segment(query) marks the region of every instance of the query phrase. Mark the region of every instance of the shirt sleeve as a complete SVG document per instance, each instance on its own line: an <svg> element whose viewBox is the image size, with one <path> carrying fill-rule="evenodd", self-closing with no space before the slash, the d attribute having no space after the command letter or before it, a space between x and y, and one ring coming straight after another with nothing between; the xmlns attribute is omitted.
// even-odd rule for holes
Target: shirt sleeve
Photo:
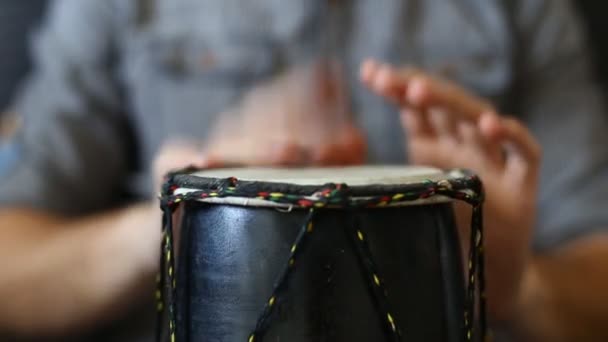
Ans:
<svg viewBox="0 0 608 342"><path fill-rule="evenodd" d="M537 249L549 248L584 235L608 230L608 141L606 112L600 88L591 75L589 57L580 21L569 1L564 0L548 0L544 1L521 1L519 11L515 16L519 24L519 44L520 58L518 87L516 93L522 106L518 110L543 147L543 161L541 173L538 221L535 242Z"/></svg>
<svg viewBox="0 0 608 342"><path fill-rule="evenodd" d="M108 207L117 196L128 169L127 143L129 134L127 121L121 111L122 106L116 81L113 76L113 36L112 11L108 1L88 0L58 0L53 3L40 31L33 43L34 69L17 99L13 108L23 119L23 125L12 143L18 155L8 169L3 171L0 187L0 207L32 207L64 214L81 214Z"/></svg>

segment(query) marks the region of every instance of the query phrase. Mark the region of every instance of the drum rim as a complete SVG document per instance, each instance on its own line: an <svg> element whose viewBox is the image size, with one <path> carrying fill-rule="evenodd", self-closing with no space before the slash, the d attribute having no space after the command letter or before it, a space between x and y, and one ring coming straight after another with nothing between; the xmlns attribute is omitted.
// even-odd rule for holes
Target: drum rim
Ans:
<svg viewBox="0 0 608 342"><path fill-rule="evenodd" d="M206 203L232 205L251 207L266 207L290 210L299 207L291 203L282 203L266 199L258 198L254 195L242 196L208 196L203 198L188 196L197 192L218 193L227 188L233 181L239 189L252 194L259 192L274 194L298 196L315 200L318 193L334 183L309 185L270 181L243 180L232 177L228 178L204 177L194 174L198 169L189 169L171 174L172 194L178 196L189 197L188 200ZM429 188L429 184L441 184L459 191L472 193L468 181L473 174L465 170L455 169L432 174L426 179L419 178L409 183L397 184L373 184L348 186L348 200L353 203L360 202L376 196L391 196L400 194L421 192ZM455 202L452 197L433 194L426 198L388 203L385 207L397 207L446 203ZM327 205L328 208L342 208L344 205Z"/></svg>

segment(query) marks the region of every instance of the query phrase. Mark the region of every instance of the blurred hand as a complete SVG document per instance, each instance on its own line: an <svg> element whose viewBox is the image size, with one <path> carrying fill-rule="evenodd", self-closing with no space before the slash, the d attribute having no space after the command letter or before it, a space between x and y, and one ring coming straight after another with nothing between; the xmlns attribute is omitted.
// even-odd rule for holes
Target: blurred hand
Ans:
<svg viewBox="0 0 608 342"><path fill-rule="evenodd" d="M208 160L214 163L249 165L339 165L359 164L365 161L366 146L364 137L352 122L343 85L335 68L327 64L321 63L288 71L283 75L265 84L260 85L248 93L238 107L221 115L207 146L206 153Z"/></svg>
<svg viewBox="0 0 608 342"><path fill-rule="evenodd" d="M213 166L208 161L203 154L199 143L191 141L167 141L161 148L153 164L153 172L155 188L155 192L157 195L160 191L164 177L170 172L191 166L201 168Z"/></svg>
<svg viewBox="0 0 608 342"><path fill-rule="evenodd" d="M521 277L530 253L529 247L532 228L535 218L541 148L526 127L515 119L499 115L488 102L447 81L438 79L415 69L399 69L369 59L361 67L361 79L372 91L399 106L403 127L406 131L408 149L411 162L443 168L466 168L474 171L480 176L486 189L485 221L486 229L485 240L486 244L489 308L496 318L510 315L515 298L518 294Z"/></svg>

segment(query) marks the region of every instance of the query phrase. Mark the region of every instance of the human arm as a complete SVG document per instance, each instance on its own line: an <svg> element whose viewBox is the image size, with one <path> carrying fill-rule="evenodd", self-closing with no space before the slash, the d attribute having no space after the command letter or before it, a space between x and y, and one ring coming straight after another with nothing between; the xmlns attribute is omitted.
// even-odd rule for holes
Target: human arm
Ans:
<svg viewBox="0 0 608 342"><path fill-rule="evenodd" d="M115 318L124 317L133 305L151 297L153 290L153 278L158 262L157 258L160 235L158 208L151 204L143 204L78 219L65 218L31 209L1 209L0 214L0 257L3 267L3 275L0 279L0 296L4 304L0 307L0 325L2 331L21 336L53 336L64 337L79 333Z"/></svg>
<svg viewBox="0 0 608 342"><path fill-rule="evenodd" d="M109 63L104 59L108 51L100 49L112 35L107 29L105 4L94 0L63 0L63 10L53 16L51 28L44 31L39 43L44 51L35 74L28 84L17 108L26 119L16 138L23 155L0 185L0 201L6 209L7 239L0 240L0 247L19 255L26 255L5 281L7 292L0 293L2 298L10 296L10 306L3 312L0 329L39 335L79 330L120 318L113 313L124 310L137 301L137 297L123 298L142 286L143 279L151 276L150 261L156 266L159 212L151 211L146 215L140 207L107 212L107 208L118 205L132 157L126 153L129 132L120 113L122 107ZM256 130L256 125L247 131L242 142L227 152L225 147L215 147L216 158L228 158L251 144L264 154L245 160L235 157L229 162L282 164L284 155L268 156L264 138L269 138L269 132ZM290 104L286 101L272 105L276 100L284 98L271 89L263 104L249 96L249 101L258 102L256 109L239 110L251 120L264 119L258 111L272 107L278 114ZM192 164L203 150L200 145L184 154L185 158L178 163L182 149L160 152L175 168ZM75 292L81 294L85 300L63 302L63 311L56 314L52 309L40 310L37 303L52 303L72 299ZM85 42L73 41L72 31L88 37ZM111 258L114 249L120 249L121 260ZM62 213L61 218L50 216L45 212ZM54 17L76 12L60 21ZM45 267L38 265L37 260L49 261ZM10 249L10 240L20 242ZM320 152L320 161L329 159ZM142 297L153 293L144 289ZM99 11L91 11L88 6L94 6ZM7 208L28 208L17 211ZM29 225L21 229L20 224Z"/></svg>
<svg viewBox="0 0 608 342"><path fill-rule="evenodd" d="M530 257L529 243L534 220L536 191L541 149L528 131L516 120L505 118L496 113L489 104L448 81L438 79L416 70L408 69L399 69L372 61L368 61L362 66L361 75L363 82L375 92L400 106L402 123L406 132L408 152L412 163L433 166L446 169L455 168L468 168L477 173L483 181L486 192L485 219L484 224L487 228L485 234L487 269L487 294L490 314L496 319L501 320L511 315L513 298L518 294L522 271ZM503 154L503 147L511 146L509 153ZM461 227L467 226L460 218Z"/></svg>
<svg viewBox="0 0 608 342"><path fill-rule="evenodd" d="M539 169L541 160L540 146L529 130L516 120L497 114L490 104L452 83L437 79L419 71L408 69L399 69L369 61L362 66L362 80L374 91L399 105L408 140L408 148L413 162L432 165L444 168L463 167L470 168L480 175L485 184L487 195L486 218L487 294L491 321L519 329L519 335L548 341L557 336L565 341L574 340L581 332L594 339L600 339L604 333L599 324L608 316L607 306L602 304L608 279L604 270L608 245L595 237L563 243L563 247L542 253L532 253L530 247L535 216ZM578 280L566 283L558 280L562 277L573 277ZM581 273L581 265L597 273ZM580 227L581 232L588 231L589 227ZM598 285L589 288L590 281ZM563 267L576 264L578 268ZM591 304L582 308L581 303Z"/></svg>
<svg viewBox="0 0 608 342"><path fill-rule="evenodd" d="M519 328L523 339L555 341L593 341L608 340L608 333L605 327L608 322L608 297L605 290L608 286L608 239L606 235L608 224L605 213L608 191L606 172L608 168L608 138L605 133L608 122L604 98L591 70L581 24L571 3L566 1L532 2L521 1L515 15L518 21L522 60L527 61L521 68L520 88L527 89L519 92L523 118L545 149L541 183L538 231L535 238L535 247L540 252L524 278L532 285L524 286L520 302L522 315ZM536 308L547 308L539 313Z"/></svg>
<svg viewBox="0 0 608 342"><path fill-rule="evenodd" d="M1 280L0 297L5 304L0 311L0 333L11 332L16 334L43 335L48 332L67 334L97 320L107 322L120 316L105 316L100 313L110 307L108 290L97 298L89 297L97 287L88 288L92 282L109 276L110 261L101 261L104 267L83 269L77 264L96 261L102 250L122 241L114 238L126 234L126 228L109 229L112 220L121 226L141 216L136 209L98 214L117 204L132 157L127 154L129 129L120 110L121 104L111 67L112 19L111 6L104 2L63 0L55 2L34 45L35 67L13 109L24 122L11 137L10 145L16 155L1 167L0 198L1 269L10 270ZM80 293L96 305L89 309L81 308L82 315L64 316L76 313L80 298L70 296ZM41 303L54 303L55 299L65 301L59 308L41 306ZM124 291L132 291L141 274L133 276L133 283ZM140 232L149 225L147 221L131 230ZM88 237L102 239L98 247L94 241L85 242ZM149 228L152 241L157 230ZM128 266L116 264L117 272ZM76 273L64 273L73 267ZM123 273L120 282L128 281ZM122 252L134 251L132 247ZM131 267L144 267L140 264Z"/></svg>
<svg viewBox="0 0 608 342"><path fill-rule="evenodd" d="M147 301L152 302L154 278L158 270L161 214L156 201L149 201L99 213L75 217L64 216L33 208L21 207L6 207L0 210L0 260L4 260L4 275L0 280L0 296L5 304L0 309L0 331L17 336L46 337L72 337L128 316L135 305ZM155 182L159 187L163 178L169 171L190 165L200 167L209 166L198 147L179 143L167 143L160 151L153 165Z"/></svg>
<svg viewBox="0 0 608 342"><path fill-rule="evenodd" d="M238 105L221 114L211 137L206 143L205 151L210 162L217 161L233 164L250 165L352 165L364 163L367 151L365 137L352 120L346 92L337 66L322 60L307 65L291 68L272 79L257 85L246 94Z"/></svg>
<svg viewBox="0 0 608 342"><path fill-rule="evenodd" d="M517 23L515 31L519 31L519 72L514 85L518 91L508 101L520 120L515 120L501 115L491 103L452 83L432 77L420 71L398 69L372 62L364 65L362 79L374 91L400 106L412 161L446 167L468 167L480 174L487 190L486 235L488 302L494 324L506 327L521 339L554 341L605 340L606 335L608 268L606 233L608 222L605 212L608 190L606 179L608 161L605 112L598 88L592 81L578 25L566 1L522 1L513 16ZM504 165L519 165L514 173ZM541 161L539 145L544 148ZM531 250L532 240L536 248Z"/></svg>
<svg viewBox="0 0 608 342"><path fill-rule="evenodd" d="M599 340L605 332L601 327L608 314L606 303L608 239L591 236L573 241L551 251L535 254L530 250L532 227L536 213L535 205L540 161L540 147L529 131L518 121L494 113L486 102L449 83L435 79L420 72L398 71L388 66L370 62L363 66L363 79L373 90L401 104L403 122L408 135L408 146L413 162L445 168L462 167L470 168L480 174L487 190L486 223L486 240L488 301L492 321L496 324L504 324L518 329L517 334L539 340L575 340L580 336ZM395 98L395 90L405 98ZM503 161L503 147L507 153Z"/></svg>
<svg viewBox="0 0 608 342"><path fill-rule="evenodd" d="M515 333L521 340L532 341L603 341L608 339L606 328L608 320L608 294L606 290L608 283L608 235L595 234L580 238L555 249L548 253L536 255L524 273L521 293L518 300L517 311L521 316L512 322Z"/></svg>

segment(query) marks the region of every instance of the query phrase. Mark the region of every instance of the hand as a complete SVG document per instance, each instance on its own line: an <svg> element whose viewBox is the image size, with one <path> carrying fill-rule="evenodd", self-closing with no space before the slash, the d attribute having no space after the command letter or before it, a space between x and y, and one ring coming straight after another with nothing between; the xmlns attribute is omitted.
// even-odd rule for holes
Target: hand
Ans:
<svg viewBox="0 0 608 342"><path fill-rule="evenodd" d="M535 219L539 167L541 156L541 148L528 130L515 119L499 115L492 105L450 82L432 77L420 71L412 69L398 69L370 60L361 66L361 79L372 91L398 105L400 109L403 126L406 132L409 155L413 163L430 165L441 168L467 168L477 173L484 183L486 191L485 220L486 232L485 237L487 264L488 303L491 315L497 319L509 319L515 300L519 293L519 287L524 268L529 259L531 233Z"/></svg>
<svg viewBox="0 0 608 342"><path fill-rule="evenodd" d="M204 155L199 143L192 141L169 141L164 143L157 155L152 165L155 190L155 194L160 193L163 181L166 175L170 172L185 168L191 166L201 168L209 167L213 166Z"/></svg>
<svg viewBox="0 0 608 342"><path fill-rule="evenodd" d="M228 164L255 165L335 165L361 164L365 159L366 146L364 136L352 123L343 86L335 68L325 63L313 65L291 70L277 78L255 88L246 95L239 106L221 115L206 149L206 155L210 161Z"/></svg>

